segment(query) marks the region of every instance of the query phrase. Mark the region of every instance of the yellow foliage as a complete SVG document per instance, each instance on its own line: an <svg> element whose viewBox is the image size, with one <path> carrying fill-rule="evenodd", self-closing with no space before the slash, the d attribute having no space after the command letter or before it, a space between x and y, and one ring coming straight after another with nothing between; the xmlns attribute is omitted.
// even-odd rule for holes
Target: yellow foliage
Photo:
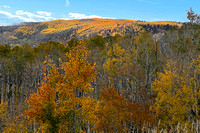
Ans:
<svg viewBox="0 0 200 133"><path fill-rule="evenodd" d="M79 36L84 36L84 35L88 37L92 33L98 33L99 35L106 36L107 33L103 31L109 31L109 35L110 34L114 36L116 34L122 34L122 35L126 33L126 31L125 27L132 27L136 33L138 31L141 29L141 26L138 26L138 24L145 25L149 24L152 25L168 25L166 24L172 25L176 25L180 26L182 25L174 22L167 21L147 22L142 22L133 20L119 19L102 19L94 18L96 19L70 20L56 20L45 22L43 22L32 27L30 26L23 26L18 28L15 32L22 32L24 36L25 35L30 35L36 32L37 26L44 27L48 26L45 28L39 33L44 34L51 34L61 32L67 30L73 29L77 29L76 32Z"/></svg>
<svg viewBox="0 0 200 133"><path fill-rule="evenodd" d="M10 114L8 111L8 104L6 101L5 103L1 103L0 106L0 116L2 129L3 133L9 133L18 132L16 133L23 132L27 132L28 128L28 122L26 118L22 115L21 114L17 115ZM14 111L18 112L20 109L18 108ZM21 107L23 107L22 105Z"/></svg>
<svg viewBox="0 0 200 133"><path fill-rule="evenodd" d="M66 131L71 128L72 121L74 114L78 118L82 118L82 122L90 121L94 124L94 120L90 117L94 117L94 114L96 106L96 101L92 99L88 96L88 92L93 90L91 87L90 82L92 82L94 78L96 73L94 69L95 64L91 64L87 61L88 51L83 43L80 41L75 47L71 48L69 53L66 53L66 55L69 60L68 62L63 62L60 68L56 68L54 64L53 66L50 59L44 63L47 66L43 68L45 78L41 85L38 89L38 93L31 94L28 100L29 109L26 110L26 114L30 119L35 120L39 123L43 125L40 130L49 130L51 129L57 131L65 130ZM50 74L46 75L47 68L50 68ZM59 70L65 73L59 73Z"/></svg>
<svg viewBox="0 0 200 133"><path fill-rule="evenodd" d="M176 68L177 67L172 67L173 65L172 63L168 63L163 73L159 73L159 77L153 84L153 88L157 95L154 107L153 107L156 113L157 117L161 120L163 124L167 124L176 125L179 121L182 125L183 124L188 121L188 112L192 110L194 110L195 100L196 95L194 92L194 79L189 77L188 73L184 71L178 72L181 71Z"/></svg>
<svg viewBox="0 0 200 133"><path fill-rule="evenodd" d="M16 33L19 32L23 33L23 35L31 35L36 32L37 28L34 26L22 26L18 28L15 30Z"/></svg>
<svg viewBox="0 0 200 133"><path fill-rule="evenodd" d="M109 57L103 66L103 67L109 75L110 76L112 77L117 75L120 74L124 74L122 75L129 73L126 71L128 67L132 67L134 65L131 62L131 55L126 50L121 48L118 44L114 44L113 48L110 48L110 49L107 54L108 54Z"/></svg>
<svg viewBox="0 0 200 133"><path fill-rule="evenodd" d="M183 25L180 23L173 22L169 21L155 21L153 22L144 22L144 24L149 23L147 24L154 25L166 25L179 26L179 27Z"/></svg>
<svg viewBox="0 0 200 133"><path fill-rule="evenodd" d="M5 121L6 117L8 114L7 109L8 103L6 102L1 102L0 105L0 119L2 119L2 121Z"/></svg>

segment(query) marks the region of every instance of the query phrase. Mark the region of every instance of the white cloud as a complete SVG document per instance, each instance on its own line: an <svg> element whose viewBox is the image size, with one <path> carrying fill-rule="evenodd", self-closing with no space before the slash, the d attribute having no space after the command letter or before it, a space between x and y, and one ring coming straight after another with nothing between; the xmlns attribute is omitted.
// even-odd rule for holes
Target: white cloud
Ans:
<svg viewBox="0 0 200 133"><path fill-rule="evenodd" d="M74 19L83 19L96 18L107 18L109 17L105 17L94 15L88 15L88 16L84 14L76 13L69 13L68 16L69 14L69 18Z"/></svg>
<svg viewBox="0 0 200 133"><path fill-rule="evenodd" d="M41 11L37 11L37 14L44 16L49 16L47 17L51 16L51 13L49 12Z"/></svg>
<svg viewBox="0 0 200 133"><path fill-rule="evenodd" d="M4 5L2 6L5 8L10 8L10 6Z"/></svg>
<svg viewBox="0 0 200 133"><path fill-rule="evenodd" d="M12 14L12 13L5 11L0 11L0 14L7 16L9 18L17 18L23 21L28 22L32 22L47 21L52 20L56 19L56 18L49 16L46 15L51 15L46 12L44 15L44 11L41 15L39 13L41 13L40 10L38 14L34 14L30 12L25 12L22 10L18 10L18 12L17 10L15 14Z"/></svg>
<svg viewBox="0 0 200 133"><path fill-rule="evenodd" d="M45 21L54 20L55 18L54 17L41 15L34 14L30 12L25 12L22 10L18 10L17 12L16 10L16 15L20 16L24 16L30 19L33 19L35 21Z"/></svg>
<svg viewBox="0 0 200 133"><path fill-rule="evenodd" d="M69 6L70 4L69 0L66 0L66 5Z"/></svg>
<svg viewBox="0 0 200 133"><path fill-rule="evenodd" d="M105 17L94 15L87 15L79 13L68 13L68 15L64 16L61 18L56 18L52 17L51 13L50 12L40 11L35 12L37 13L28 12L21 10L16 11L15 13L11 13L6 11L1 11L0 9L0 15L4 15L1 17L3 17L4 24L3 23L3 22L0 22L0 25L4 25L7 22L9 24L17 23L22 22L40 22L53 20L58 19L70 20L73 19L81 19L98 18L108 18L110 17Z"/></svg>
<svg viewBox="0 0 200 133"><path fill-rule="evenodd" d="M4 11L0 11L0 14L2 14L8 17L9 18L17 18L27 22L33 21L35 21L29 18L21 17L23 16L14 15L8 12Z"/></svg>

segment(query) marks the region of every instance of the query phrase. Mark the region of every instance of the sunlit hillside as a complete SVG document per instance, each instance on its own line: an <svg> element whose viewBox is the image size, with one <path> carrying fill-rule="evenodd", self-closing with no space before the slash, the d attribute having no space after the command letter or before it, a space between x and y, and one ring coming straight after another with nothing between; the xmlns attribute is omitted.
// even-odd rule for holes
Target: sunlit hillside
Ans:
<svg viewBox="0 0 200 133"><path fill-rule="evenodd" d="M114 36L115 34L119 34L121 35L137 33L142 30L146 30L150 32L155 33L159 31L168 30L172 26L176 25L181 27L181 23L166 21L146 22L133 20L117 19L82 19L80 20L57 20L45 22L37 23L25 23L21 25L12 26L0 27L0 43L7 44L19 44L28 43L33 44L38 42L51 40L58 41L69 39L73 36L75 36L78 38L86 38L91 37L96 35L107 36Z"/></svg>

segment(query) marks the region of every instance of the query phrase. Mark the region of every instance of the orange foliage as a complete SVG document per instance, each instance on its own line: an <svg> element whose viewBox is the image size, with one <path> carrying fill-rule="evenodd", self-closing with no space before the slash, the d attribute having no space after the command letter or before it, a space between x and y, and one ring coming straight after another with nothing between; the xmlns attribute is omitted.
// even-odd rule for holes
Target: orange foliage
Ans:
<svg viewBox="0 0 200 133"><path fill-rule="evenodd" d="M106 88L102 93L101 98L102 100L100 104L101 105L97 114L98 119L96 125L95 129L100 131L109 132L128 132L128 129L132 129L127 125L132 126L132 128L136 127L141 128L142 125L139 125L140 123L143 124L146 122L148 122L152 124L154 121L154 117L149 111L149 105L145 105L145 104L128 101L124 97L120 95L116 89L112 88Z"/></svg>
<svg viewBox="0 0 200 133"><path fill-rule="evenodd" d="M43 122L46 118L45 119L45 114L46 112L44 111L46 107L49 104L53 105L52 108L55 108L57 104L55 98L56 90L53 85L52 82L53 81L59 76L59 73L55 70L55 66L52 66L52 69L51 69L53 73L52 73L49 75L45 76L44 80L41 84L41 87L38 88L38 92L36 93L31 94L28 100L27 101L29 105L30 108L26 111L26 115L27 114L29 118L33 118L37 120L39 122ZM44 72L43 75L47 75L45 73L46 69L46 65L43 69ZM50 65L51 60L50 59L48 63L45 63L47 66ZM50 78L50 77L54 77L55 78Z"/></svg>
<svg viewBox="0 0 200 133"><path fill-rule="evenodd" d="M53 130L58 131L58 127L62 127L61 124L66 124L70 127L68 129L66 126L65 130L70 129L71 121L73 118L74 113L78 117L76 118L83 117L85 120L84 115L88 116L91 112L85 109L94 105L94 100L90 99L86 94L92 90L90 86L90 82L92 82L94 78L96 73L94 70L94 65L90 64L87 60L88 51L82 42L79 42L79 44L71 49L69 53L66 54L69 59L69 62L63 62L59 69L52 65L51 60L45 63L47 67L44 67L44 72L50 72L50 74L46 75L43 82L41 83L41 87L38 88L38 93L31 94L31 95L27 101L29 106L29 109L25 111L27 116L32 119L36 119L38 123L44 124L48 124L49 128ZM64 73L60 74L59 71L64 71ZM51 128L54 127L54 129ZM61 59L60 60L62 63Z"/></svg>
<svg viewBox="0 0 200 133"><path fill-rule="evenodd" d="M129 30L133 30L136 32L141 30L141 26L138 25L148 25L146 24L155 25L165 25L169 24L170 25L174 25L181 26L181 24L175 22L165 21L147 22L143 22L134 20L118 19L105 19L93 18L95 19L91 19L71 20L52 20L54 21L43 22L32 27L30 26L24 26L20 27L15 31L17 32L21 32L25 35L29 34L33 34L36 30L36 26L45 27L40 33L43 34L52 34L61 32L66 30L77 29L76 32L79 36L84 36L88 37L92 34L97 33L97 34L102 36L106 36L109 31L109 34L114 36L116 34L126 34L126 30L129 29Z"/></svg>

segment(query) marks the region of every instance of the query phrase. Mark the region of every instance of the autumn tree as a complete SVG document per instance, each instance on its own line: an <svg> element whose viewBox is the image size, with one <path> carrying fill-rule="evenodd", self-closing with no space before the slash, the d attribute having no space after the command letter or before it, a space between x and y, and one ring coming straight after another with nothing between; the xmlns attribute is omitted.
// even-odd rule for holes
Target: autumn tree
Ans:
<svg viewBox="0 0 200 133"><path fill-rule="evenodd" d="M91 112L90 110L86 110L84 106L89 106L94 101L89 97L89 93L92 89L90 86L90 82L92 82L94 78L95 74L94 68L94 64L89 63L87 60L88 51L82 42L80 41L77 46L70 49L69 53L66 53L68 60L67 62L62 62L61 59L62 65L58 68L47 61L48 67L44 67L44 73L48 69L50 72L50 74L46 75L43 82L42 82L40 87L38 88L38 92L31 95L27 101L29 106L28 110L26 110L26 113L29 118L37 121L37 122L47 126L48 131L53 132L57 132L63 129L74 132L78 132L81 126L84 126L83 120L87 118L83 117L88 115L86 114Z"/></svg>
<svg viewBox="0 0 200 133"><path fill-rule="evenodd" d="M123 80L126 80L123 77L127 76L129 72L128 71L130 67L133 67L133 64L131 60L131 56L129 52L128 52L124 49L119 46L118 44L114 44L113 46L109 47L109 49L107 53L107 59L103 66L104 69L107 73L108 77L108 81L109 87L113 87L116 88L121 91L123 87L122 84Z"/></svg>
<svg viewBox="0 0 200 133"><path fill-rule="evenodd" d="M154 118L153 114L150 113L149 108L149 104L142 104L138 102L132 102L120 95L118 91L116 89L112 88L107 88L102 91L100 105L96 114L98 119L97 120L95 128L97 131L110 132L116 132L114 133L121 132L133 132L138 129L140 130L144 125L144 124L148 124L152 126L153 126L154 122Z"/></svg>
<svg viewBox="0 0 200 133"><path fill-rule="evenodd" d="M153 109L155 110L157 117L161 121L163 125L172 127L172 128L179 123L183 125L186 123L191 123L198 115L199 114L194 115L195 111L198 107L197 106L197 102L196 98L200 97L199 96L199 86L196 85L195 75L191 76L190 70L189 66L188 68L184 68L177 64L172 62L168 62L167 66L165 67L164 72L159 73L158 78L153 84L153 88L157 95ZM195 70L196 74L197 70Z"/></svg>

